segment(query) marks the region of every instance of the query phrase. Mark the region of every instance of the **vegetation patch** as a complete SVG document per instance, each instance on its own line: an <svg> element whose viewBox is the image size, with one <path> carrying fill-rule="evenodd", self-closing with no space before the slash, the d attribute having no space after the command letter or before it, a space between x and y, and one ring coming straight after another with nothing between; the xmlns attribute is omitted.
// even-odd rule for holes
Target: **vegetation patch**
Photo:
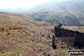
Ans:
<svg viewBox="0 0 84 56"><path fill-rule="evenodd" d="M17 30L10 30L7 32L16 34L20 34L22 33Z"/></svg>

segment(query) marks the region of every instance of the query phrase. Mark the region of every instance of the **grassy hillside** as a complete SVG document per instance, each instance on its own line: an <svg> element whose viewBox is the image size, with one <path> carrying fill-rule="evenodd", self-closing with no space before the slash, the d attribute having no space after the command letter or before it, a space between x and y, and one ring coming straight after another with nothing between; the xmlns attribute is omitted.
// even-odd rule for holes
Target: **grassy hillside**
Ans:
<svg viewBox="0 0 84 56"><path fill-rule="evenodd" d="M66 47L65 48L61 48L61 43L60 45L61 41L57 40L58 42L57 47L58 45L57 49L53 49L52 46L52 39L48 37L50 33L51 35L52 33L52 31L48 29L53 29L53 27L51 26L46 26L42 27L36 26L38 27L34 26L31 27L29 27L21 29L17 29L13 30L14 29L5 31L0 31L0 56L68 56L67 52L70 50ZM76 51L74 50L78 50L80 49L76 49L72 47L73 50Z"/></svg>
<svg viewBox="0 0 84 56"><path fill-rule="evenodd" d="M69 49L65 47L66 48L61 48L60 45L61 41L58 40L57 49L53 49L52 46L52 39L48 36L54 33L53 32L54 26L52 25L50 25L44 22L39 22L31 19L31 20L28 18L26 18L22 16L18 16L17 14L5 13L0 13L0 56L68 56L67 51L68 53ZM64 26L62 26L66 28L68 27ZM74 47L73 50L76 50ZM72 28L74 28L73 26ZM22 28L19 28L20 27Z"/></svg>
<svg viewBox="0 0 84 56"><path fill-rule="evenodd" d="M10 13L0 12L0 24L11 25L17 25L21 26L19 25L24 26L28 26L32 25L30 26L35 25L33 26L37 25L41 26L45 24L46 25L50 25L45 23L46 22L41 22L33 20L31 17L32 16L30 16L26 14L27 15L20 13L22 14L14 13Z"/></svg>

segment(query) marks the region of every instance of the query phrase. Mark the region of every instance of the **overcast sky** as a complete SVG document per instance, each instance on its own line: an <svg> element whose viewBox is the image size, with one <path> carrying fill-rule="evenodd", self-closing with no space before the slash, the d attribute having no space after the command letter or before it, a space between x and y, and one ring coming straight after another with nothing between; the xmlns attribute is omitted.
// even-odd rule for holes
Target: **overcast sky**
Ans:
<svg viewBox="0 0 84 56"><path fill-rule="evenodd" d="M5 9L12 8L16 8L27 7L32 8L32 7L41 3L47 2L50 1L69 1L67 0L0 0L0 9Z"/></svg>

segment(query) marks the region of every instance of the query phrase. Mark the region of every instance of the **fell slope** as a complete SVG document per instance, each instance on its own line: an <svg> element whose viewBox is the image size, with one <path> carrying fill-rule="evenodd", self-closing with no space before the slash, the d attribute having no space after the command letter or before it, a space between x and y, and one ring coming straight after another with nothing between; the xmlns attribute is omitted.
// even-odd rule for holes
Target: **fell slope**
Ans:
<svg viewBox="0 0 84 56"><path fill-rule="evenodd" d="M47 24L42 22L43 23L33 20L31 20L27 18L23 18L22 16L18 16L17 14L4 13L0 13L0 18L1 16L0 20L1 18L1 23L0 23L3 27L3 25L22 26L26 26L26 28L20 28L22 29L16 28L18 29L3 30L1 31L0 29L0 56L68 56L68 54L66 54L69 50L69 49L65 47L66 48L61 48L61 44L60 43L61 43L58 39L58 42L59 44L56 45L60 47L56 47L58 48L54 50L52 47L52 39L48 36L53 33L53 26ZM73 50L76 50L74 47ZM63 26L66 28L68 27Z"/></svg>
<svg viewBox="0 0 84 56"><path fill-rule="evenodd" d="M31 16L23 14L13 13L0 12L0 24L4 25L2 24L7 25L12 25L25 26L33 26L37 25L42 26L43 24L43 22L41 22L33 20ZM45 24L45 23L44 22L44 24Z"/></svg>
<svg viewBox="0 0 84 56"><path fill-rule="evenodd" d="M42 4L39 5L30 10L31 12L32 18L37 20L40 21L44 21L54 24L60 24L74 26L84 26L84 16L83 18L84 14L84 8L83 4L84 6L84 1L83 0L77 1L79 0L73 0L75 1L70 0L72 1L57 2L54 1L53 3L53 1Z"/></svg>

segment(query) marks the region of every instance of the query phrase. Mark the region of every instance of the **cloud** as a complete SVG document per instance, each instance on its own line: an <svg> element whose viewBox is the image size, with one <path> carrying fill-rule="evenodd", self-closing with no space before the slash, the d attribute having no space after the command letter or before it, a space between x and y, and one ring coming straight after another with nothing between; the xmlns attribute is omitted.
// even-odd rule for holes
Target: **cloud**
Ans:
<svg viewBox="0 0 84 56"><path fill-rule="evenodd" d="M41 3L45 1L43 0L0 0L0 9L4 8L2 9L7 8L16 8L20 7L29 6L31 7Z"/></svg>
<svg viewBox="0 0 84 56"><path fill-rule="evenodd" d="M16 8L27 7L31 8L34 7L34 6L39 4L42 3L50 1L70 1L68 0L0 0L0 9L12 8Z"/></svg>

